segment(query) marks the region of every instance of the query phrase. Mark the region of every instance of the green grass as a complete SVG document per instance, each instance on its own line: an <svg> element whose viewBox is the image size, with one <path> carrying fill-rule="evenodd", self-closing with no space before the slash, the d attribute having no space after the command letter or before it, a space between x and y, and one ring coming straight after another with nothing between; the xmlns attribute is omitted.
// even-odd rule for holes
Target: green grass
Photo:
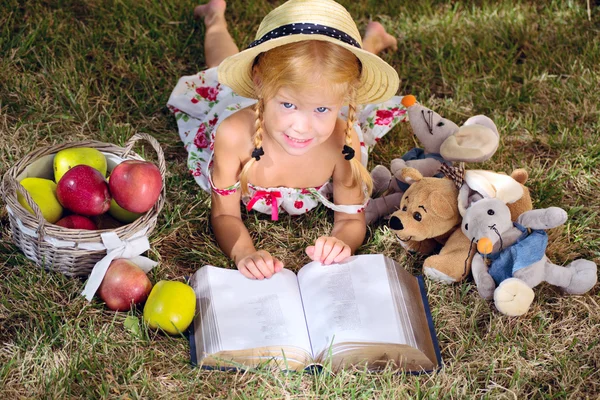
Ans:
<svg viewBox="0 0 600 400"><path fill-rule="evenodd" d="M11 244L8 215L3 207L0 218L0 392L8 396L35 398L261 398L599 398L600 394L600 291L597 287L585 296L567 297L549 285L539 285L531 311L525 317L511 318L500 315L491 304L480 298L471 280L452 286L426 282L444 363L444 370L430 375L413 376L387 371L377 375L358 370L336 374L306 375L267 372L223 373L190 368L188 341L145 330L137 333L124 326L126 317L141 317L140 310L114 314L97 301L88 304L79 294L84 282L40 270ZM600 178L600 7L597 1L590 1L590 19L586 1L426 1L414 2L366 0L358 3L343 0L362 30L370 19L380 20L399 39L399 52L382 55L402 76L400 94L412 93L423 103L460 124L471 115L486 114L496 122L501 133L501 145L494 158L479 167L508 172L517 167L527 167L535 207L562 206L570 215L567 224L551 231L548 257L562 265L578 257L600 262L599 188ZM166 155L168 198L151 239L151 256L161 262L150 278L180 280L205 264L232 267L213 239L208 222L210 199L194 182L185 168L186 153L178 139L175 120L164 105L179 76L197 72L203 65L202 27L192 19L192 1L0 0L0 174L28 153L43 146L88 138L122 145L136 131L148 132L160 141ZM284 216L274 225L265 217L250 213L245 218L256 242L296 269L308 261L302 250L308 242L331 229L332 217L326 210L295 218ZM233 35L242 48L251 41L262 16L281 1L229 1L229 22ZM421 258L405 254L385 225L372 227L361 252L381 252L404 262L411 273L420 273ZM404 125L389 133L377 146L370 165L387 164L414 145L409 126Z"/></svg>

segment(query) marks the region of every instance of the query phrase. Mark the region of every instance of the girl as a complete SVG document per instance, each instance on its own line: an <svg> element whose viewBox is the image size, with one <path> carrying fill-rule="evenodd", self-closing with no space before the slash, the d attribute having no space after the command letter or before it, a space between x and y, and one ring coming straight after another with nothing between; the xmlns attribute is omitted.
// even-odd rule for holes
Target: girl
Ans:
<svg viewBox="0 0 600 400"><path fill-rule="evenodd" d="M402 118L405 112L397 96L386 104L368 106L359 114L357 104L384 102L392 97L398 89L399 79L394 69L374 54L388 47L395 47L397 41L377 23L369 23L363 45L354 21L344 8L332 0L290 0L268 14L261 23L255 40L246 50L239 52L228 31L224 14L226 3L222 0L211 0L208 4L196 7L195 16L205 18L205 56L208 69L196 75L181 78L169 99L169 107L176 117L181 138L189 152L188 164L193 175L203 189L212 190L211 223L219 246L234 262L241 273L252 279L268 278L283 268L283 262L273 257L266 251L256 249L241 219L240 200L250 209L271 214L273 220L277 220L280 209L294 215L308 211L321 203L335 211L334 226L330 236L321 237L305 251L310 258L328 264L341 261L348 257L362 244L366 231L363 209L368 200L372 184L366 168L367 146L372 144ZM335 204L325 197L332 192ZM357 122L363 122L363 133Z"/></svg>

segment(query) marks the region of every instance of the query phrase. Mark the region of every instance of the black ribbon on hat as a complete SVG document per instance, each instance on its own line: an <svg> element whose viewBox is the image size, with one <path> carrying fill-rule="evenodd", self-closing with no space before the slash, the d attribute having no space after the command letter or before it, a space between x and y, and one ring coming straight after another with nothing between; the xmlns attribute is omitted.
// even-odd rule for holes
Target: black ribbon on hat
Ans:
<svg viewBox="0 0 600 400"><path fill-rule="evenodd" d="M293 23L291 24L281 26L274 29L264 35L259 39L252 42L248 47L248 49L254 47L272 39L297 34L307 34L305 35L318 34L328 36L339 40L347 44L360 49L361 47L359 43L349 35L342 31L334 28L319 24L311 23Z"/></svg>

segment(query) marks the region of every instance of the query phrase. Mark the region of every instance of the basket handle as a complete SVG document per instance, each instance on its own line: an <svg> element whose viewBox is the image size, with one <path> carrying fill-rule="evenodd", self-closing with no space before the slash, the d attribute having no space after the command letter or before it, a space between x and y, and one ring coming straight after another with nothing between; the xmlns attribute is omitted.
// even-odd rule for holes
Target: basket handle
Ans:
<svg viewBox="0 0 600 400"><path fill-rule="evenodd" d="M122 157L126 157L131 151L134 145L138 140L142 139L148 142L153 148L156 152L158 157L158 167L161 174L163 178L163 182L165 181L166 165L163 151L159 143L155 138L148 134L144 133L136 133L127 141ZM165 186L163 183L163 187Z"/></svg>
<svg viewBox="0 0 600 400"><path fill-rule="evenodd" d="M37 221L39 228L37 232L38 234L38 240L42 240L44 236L46 221L40 209L24 186L14 178L10 176L7 176L7 181L9 185L9 189L12 192L18 192L22 194L28 204L34 212L33 216L34 216ZM28 213L30 211L24 210Z"/></svg>

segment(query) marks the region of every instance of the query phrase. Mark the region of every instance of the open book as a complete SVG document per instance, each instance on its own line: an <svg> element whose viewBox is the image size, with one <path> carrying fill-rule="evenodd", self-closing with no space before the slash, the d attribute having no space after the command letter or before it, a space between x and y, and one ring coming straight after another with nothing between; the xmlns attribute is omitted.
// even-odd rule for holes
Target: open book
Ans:
<svg viewBox="0 0 600 400"><path fill-rule="evenodd" d="M393 260L382 255L358 255L338 264L324 265L314 261L301 268L297 275L285 269L266 280L250 280L236 270L204 266L193 275L191 284L197 296L197 313L194 319L190 338L192 363L210 368L248 368L272 363L285 370L301 370L314 365L330 365L333 370L355 365L374 370L385 366L391 362L405 371L431 371L440 366L441 359L425 293L422 278L413 276Z"/></svg>

